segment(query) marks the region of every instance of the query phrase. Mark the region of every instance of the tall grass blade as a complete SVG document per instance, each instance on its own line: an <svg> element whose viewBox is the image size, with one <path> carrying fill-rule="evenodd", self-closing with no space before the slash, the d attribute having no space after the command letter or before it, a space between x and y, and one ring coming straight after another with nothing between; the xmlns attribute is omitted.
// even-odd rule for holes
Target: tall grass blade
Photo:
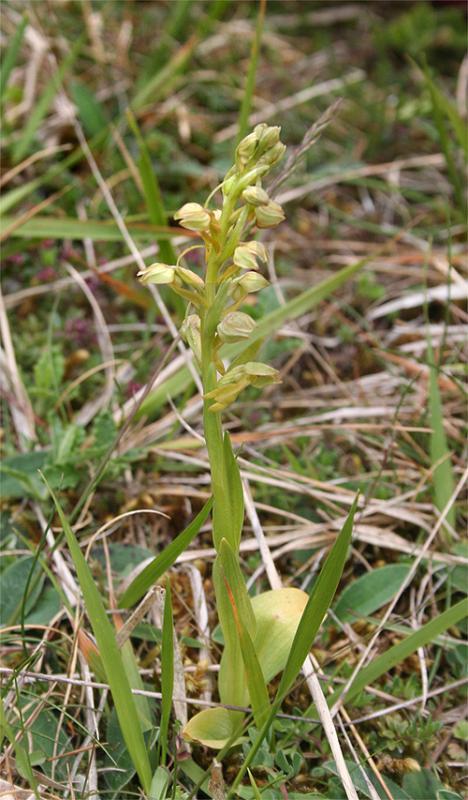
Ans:
<svg viewBox="0 0 468 800"><path fill-rule="evenodd" d="M212 0L212 1L205 15L202 16L196 30L198 37L202 40L211 30L214 23L222 17L229 7L229 0Z"/></svg>
<svg viewBox="0 0 468 800"><path fill-rule="evenodd" d="M76 239L88 238L94 241L122 242L122 234L115 223L89 220L83 221L72 218L55 218L51 216L37 216L24 223L12 232L12 237L41 239L50 238L61 239L65 238ZM134 239L150 241L156 237L163 238L180 235L180 231L175 228L165 227L144 223L126 223L129 232ZM18 202L35 187L31 187L26 193L22 191L20 195L15 189L8 193L7 201L9 205ZM2 228L15 224L15 217L5 216L1 220Z"/></svg>
<svg viewBox="0 0 468 800"><path fill-rule="evenodd" d="M28 751L23 746L17 739L16 732L7 720L3 698L0 697L0 747L1 749L5 738L8 740L14 749L16 760L16 767L20 775L28 781L30 788L33 790L35 799L40 800L40 796L38 792L38 785L34 775Z"/></svg>
<svg viewBox="0 0 468 800"><path fill-rule="evenodd" d="M461 211L464 207L464 194L463 181L454 156L454 144L450 137L450 132L447 122L447 104L443 101L441 92L437 90L436 86L430 78L428 67L426 65L423 71L429 93L431 100L434 123L437 130L441 148L446 162L448 176L452 184L457 204ZM464 140L466 148L466 131Z"/></svg>
<svg viewBox="0 0 468 800"><path fill-rule="evenodd" d="M128 110L127 117L130 127L136 138L138 144L140 155L137 163L144 191L149 218L152 224L163 227L167 226L168 218L164 205L158 181L152 165L150 155L148 149L139 129L136 119L130 110ZM168 264L175 264L177 257L174 249L170 241L164 238L159 242L160 249L161 261Z"/></svg>
<svg viewBox="0 0 468 800"><path fill-rule="evenodd" d="M164 766L166 762L168 747L168 731L172 704L174 681L174 652L172 603L170 583L167 579L164 604L162 632L161 667L161 683L162 691L161 714L159 740L159 746L161 754L160 765Z"/></svg>
<svg viewBox="0 0 468 800"><path fill-rule="evenodd" d="M192 522L152 561L147 566L130 584L119 599L119 607L126 608L138 602L145 593L174 563L179 555L188 547L207 519L212 507L212 498L209 498Z"/></svg>
<svg viewBox="0 0 468 800"><path fill-rule="evenodd" d="M197 42L197 40L193 35L175 54L166 65L153 76L137 93L131 105L132 109L136 111L146 104L150 99L154 102L160 99L170 91L176 77L184 68L191 56Z"/></svg>
<svg viewBox="0 0 468 800"><path fill-rule="evenodd" d="M343 571L352 534L354 517L358 501L357 495L345 522L326 560L304 610L293 642L290 654L277 691L277 697L280 702L290 689L301 669L335 594Z"/></svg>
<svg viewBox="0 0 468 800"><path fill-rule="evenodd" d="M87 85L80 81L75 81L71 84L70 91L73 101L77 107L80 120L83 126L84 131L88 137L98 136L107 128L108 122L103 107L97 99L95 95Z"/></svg>
<svg viewBox="0 0 468 800"><path fill-rule="evenodd" d="M0 104L3 100L10 75L16 63L23 39L28 20L26 14L21 20L9 44L0 64Z"/></svg>
<svg viewBox="0 0 468 800"><path fill-rule="evenodd" d="M128 639L121 648L121 653L122 661L128 680L131 689L140 690L140 691L145 689L139 670L132 644ZM149 700L145 695L132 695L140 722L140 726L143 733L151 729L153 724Z"/></svg>
<svg viewBox="0 0 468 800"><path fill-rule="evenodd" d="M88 617L91 623L111 691L119 723L125 743L143 788L147 793L150 787L152 772L134 700L119 648L116 642L115 632L107 617L103 602L90 570L74 534L58 500L50 486L44 478L60 519L69 550L73 560L82 592Z"/></svg>
<svg viewBox="0 0 468 800"><path fill-rule="evenodd" d="M255 82L259 56L266 8L266 0L260 0L258 10L256 29L252 44L247 76L243 96L242 102L239 114L238 131L236 142L236 147L245 136L249 126L249 117L252 106L252 100L255 88Z"/></svg>
<svg viewBox="0 0 468 800"><path fill-rule="evenodd" d="M458 111L456 106L440 89L437 84L430 75L429 71L426 67L423 72L425 83L430 92L433 106L435 102L444 116L450 121L457 140L458 144L463 151L466 157L468 157L468 139L466 133L466 125L464 120Z"/></svg>
<svg viewBox="0 0 468 800"><path fill-rule="evenodd" d="M247 770L248 775L251 786L252 787L254 800L262 800L261 795L256 783L253 775L250 770Z"/></svg>
<svg viewBox="0 0 468 800"><path fill-rule="evenodd" d="M271 336L276 331L285 323L294 319L308 312L319 303L333 293L365 266L370 259L366 257L342 269L337 273L304 291L277 309L271 312L258 321L254 330L249 339L249 346L255 341ZM237 344L236 355L242 348Z"/></svg>
<svg viewBox="0 0 468 800"><path fill-rule="evenodd" d="M431 343L428 339L428 343L429 389L429 410L430 424L432 431L430 435L430 455L433 471L432 478L435 504L440 513L446 507L455 490L455 483L451 460L451 456L444 427L444 413L440 393L438 379L438 369L435 362ZM456 513L453 504L446 515L446 520L453 529L456 523ZM444 531L450 540L450 535L445 527Z"/></svg>
<svg viewBox="0 0 468 800"><path fill-rule="evenodd" d="M13 159L16 163L20 161L27 152L39 127L51 104L55 95L60 88L62 80L76 59L83 43L83 39L81 37L75 44L56 72L48 83L37 103L35 104L18 141L13 150Z"/></svg>
<svg viewBox="0 0 468 800"><path fill-rule="evenodd" d="M347 702L354 699L366 686L371 684L395 666L406 659L420 648L432 642L449 628L461 621L468 613L468 599L464 599L436 617L376 658L366 667L360 670L344 696L337 690L329 699L329 703L333 704L342 697Z"/></svg>
<svg viewBox="0 0 468 800"><path fill-rule="evenodd" d="M189 20L190 10L194 0L176 0L172 2L170 19L168 20L167 31L169 36L176 40L180 39L183 35Z"/></svg>

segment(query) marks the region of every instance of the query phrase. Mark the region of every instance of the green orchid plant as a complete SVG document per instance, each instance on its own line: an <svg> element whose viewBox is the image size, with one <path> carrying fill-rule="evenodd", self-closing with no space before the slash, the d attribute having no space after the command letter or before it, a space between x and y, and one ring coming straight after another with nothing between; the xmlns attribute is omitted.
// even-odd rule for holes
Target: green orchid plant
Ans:
<svg viewBox="0 0 468 800"><path fill-rule="evenodd" d="M222 183L210 196L204 206L193 202L185 204L174 216L182 227L198 233L204 243L184 250L175 265L156 263L139 272L143 284L166 284L187 301L187 313L181 329L182 336L191 349L202 378L204 397L204 431L211 471L213 502L213 542L217 553L213 570L217 609L224 640L218 686L221 703L227 706L251 707L257 728L263 724L270 710L267 684L284 669L308 596L298 589L286 588L266 592L253 598L248 595L239 560L239 550L244 518L244 506L241 476L228 433L223 430L222 414L248 386L260 388L280 381L279 372L270 365L254 360L260 345L249 341L255 327L254 320L240 309L248 296L269 284L260 272L260 264L267 259L265 247L251 237L252 229L274 228L285 219L281 206L269 197L261 181L282 158L286 149L280 140L280 128L260 124L236 148L235 162ZM235 740L242 728L244 712L220 707L201 711L189 721L183 732L187 739L218 749ZM195 248L204 248L205 266L203 277L181 264L184 254ZM224 344L246 343L244 351L228 365L223 354ZM210 208L210 201L219 192L222 197L221 208Z"/></svg>

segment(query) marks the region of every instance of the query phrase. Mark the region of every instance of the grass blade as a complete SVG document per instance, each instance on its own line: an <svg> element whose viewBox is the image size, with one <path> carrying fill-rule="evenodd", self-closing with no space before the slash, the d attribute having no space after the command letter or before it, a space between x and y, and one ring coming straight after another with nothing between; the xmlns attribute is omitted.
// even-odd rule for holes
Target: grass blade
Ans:
<svg viewBox="0 0 468 800"><path fill-rule="evenodd" d="M13 159L16 163L20 161L27 152L39 127L51 104L55 95L59 89L63 78L71 67L77 57L83 42L81 37L75 44L47 85L38 101L34 106L33 110L27 121L21 136L13 150Z"/></svg>
<svg viewBox="0 0 468 800"><path fill-rule="evenodd" d="M148 149L139 129L136 119L129 109L126 116L131 129L137 139L140 155L137 163L144 191L149 218L152 224L165 227L168 220L166 211L163 202L158 180L153 167ZM162 239L159 244L161 259L164 263L171 264L175 264L177 259L175 251L170 241L166 239Z"/></svg>
<svg viewBox="0 0 468 800"><path fill-rule="evenodd" d="M148 792L151 782L151 768L133 696L117 643L114 629L109 621L98 589L75 536L58 500L47 481L44 479L56 508L75 567L85 603L87 613L91 623L111 691L123 737L131 758L139 777L143 789Z"/></svg>
<svg viewBox="0 0 468 800"><path fill-rule="evenodd" d="M0 102L3 101L4 94L7 87L10 74L16 63L23 39L28 20L24 15L14 34L2 59L2 62L0 66Z"/></svg>
<svg viewBox="0 0 468 800"><path fill-rule="evenodd" d="M131 106L134 111L139 109L143 106L151 99L152 103L158 101L170 91L176 77L184 68L190 58L197 43L196 37L192 36L175 54L166 65L153 76L137 93L131 104Z"/></svg>
<svg viewBox="0 0 468 800"><path fill-rule="evenodd" d="M51 216L37 216L29 220L13 231L11 235L20 238L29 238L82 239L86 238L96 241L122 242L122 234L115 223L89 220L84 221L72 218L55 218ZM156 226L152 224L140 223L125 223L133 239L151 241L154 237L163 238L180 235L181 231L175 228ZM18 190L12 190L7 198L9 204L18 202L22 198L24 193L22 187L20 187L22 195L18 197ZM5 217L1 219L2 229L15 223L15 217Z"/></svg>
<svg viewBox="0 0 468 800"><path fill-rule="evenodd" d="M88 86L80 81L76 81L71 84L70 90L72 99L77 107L80 120L87 137L93 137L99 135L109 124L102 106Z"/></svg>
<svg viewBox="0 0 468 800"><path fill-rule="evenodd" d="M427 623L418 630L408 636L401 642L391 648L376 658L366 667L359 671L343 698L348 702L356 697L367 685L371 684L395 666L414 653L417 649L426 645L433 641L440 635L468 615L468 600L464 599ZM336 691L329 699L329 704L334 704L341 696L340 691Z"/></svg>
<svg viewBox="0 0 468 800"><path fill-rule="evenodd" d="M161 756L159 765L164 766L166 761L168 746L168 730L172 704L174 681L174 651L173 628L173 619L172 604L170 582L166 579L166 587L164 605L162 633L161 666L161 682L162 694L159 745Z"/></svg>
<svg viewBox="0 0 468 800"><path fill-rule="evenodd" d="M208 517L212 507L212 498L210 498L187 528L183 531L138 575L127 588L119 600L119 608L126 608L137 602L145 593L174 563L179 555L186 549L197 534Z"/></svg>
<svg viewBox="0 0 468 800"><path fill-rule="evenodd" d="M28 751L23 746L17 737L17 733L8 722L6 716L3 698L0 696L0 749L6 737L14 749L16 760L16 769L21 776L29 782L29 786L33 790L35 799L40 800L37 782L34 776Z"/></svg>
<svg viewBox="0 0 468 800"><path fill-rule="evenodd" d="M266 0L260 0L258 11L256 29L252 44L248 70L239 116L238 131L236 142L236 147L246 134L249 126L249 117L252 105L252 99L255 88L255 82L259 56L262 35L266 8Z"/></svg>
<svg viewBox="0 0 468 800"><path fill-rule="evenodd" d="M170 19L168 21L167 32L169 36L177 40L183 35L189 20L190 12L193 0L175 0L177 1L172 3Z"/></svg>
<svg viewBox="0 0 468 800"><path fill-rule="evenodd" d="M468 142L466 134L466 125L464 120L458 111L456 106L440 89L437 84L432 78L427 67L423 70L424 80L431 95L432 103L437 105L444 117L450 120L451 124L459 145L467 158L468 156Z"/></svg>
<svg viewBox="0 0 468 800"><path fill-rule="evenodd" d="M122 661L128 680L131 689L140 690L144 690L145 687L140 674L136 657L130 640L127 640L121 648L121 653ZM140 695L132 695L140 722L140 726L143 733L151 729L153 724L149 700L146 696Z"/></svg>
<svg viewBox="0 0 468 800"><path fill-rule="evenodd" d="M455 490L455 484L451 460L451 456L444 427L444 416L438 381L438 369L435 363L431 344L428 340L429 390L429 410L430 424L432 431L430 435L430 456L433 469L432 478L435 504L440 513L446 507ZM453 529L456 523L456 512L453 504L445 517ZM443 527L443 532L451 539L448 529Z"/></svg>
<svg viewBox="0 0 468 800"><path fill-rule="evenodd" d="M358 496L356 496L345 522L326 560L304 610L292 646L291 651L278 688L277 697L280 702L290 689L301 669L334 596L343 571L352 534L354 517L357 506Z"/></svg>
<svg viewBox="0 0 468 800"><path fill-rule="evenodd" d="M371 260L367 257L342 269L335 274L303 292L277 309L271 312L257 322L256 326L249 340L249 347L254 341L268 337L280 328L283 324L296 318L310 311L313 307L333 293L367 264ZM237 345L236 353L242 349Z"/></svg>
<svg viewBox="0 0 468 800"><path fill-rule="evenodd" d="M434 124L439 138L440 146L445 158L448 175L452 184L457 204L460 210L464 209L464 194L463 181L454 156L454 143L452 139L451 141L449 128L447 124L447 103L443 98L442 94L430 78L429 71L426 65L423 70L425 80L431 99ZM466 132L463 133L464 149L466 146Z"/></svg>

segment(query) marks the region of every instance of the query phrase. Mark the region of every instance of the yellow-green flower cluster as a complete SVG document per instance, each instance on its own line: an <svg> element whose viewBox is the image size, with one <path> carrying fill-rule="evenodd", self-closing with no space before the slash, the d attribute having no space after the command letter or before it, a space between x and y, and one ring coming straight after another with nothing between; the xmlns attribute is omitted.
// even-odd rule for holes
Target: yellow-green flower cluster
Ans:
<svg viewBox="0 0 468 800"><path fill-rule="evenodd" d="M206 270L203 278L195 272L180 265L152 264L138 274L144 284L168 284L178 294L185 298L191 306L180 333L192 350L202 373L206 400L211 411L217 412L227 408L248 385L259 387L280 381L278 372L268 365L251 361L227 369L222 357L222 347L225 343L248 342L253 336L255 329L253 317L238 309L248 296L266 287L269 283L260 272L260 265L268 260L266 249L259 241L245 239L253 227L262 229L276 226L285 219L282 207L271 198L261 184L262 179L283 157L286 148L280 141L280 128L261 124L240 142L236 150L235 161L221 185L223 202L220 209L212 209L195 202L186 203L174 214L174 218L183 227L200 235L205 249ZM215 366L215 378L209 368L210 364Z"/></svg>

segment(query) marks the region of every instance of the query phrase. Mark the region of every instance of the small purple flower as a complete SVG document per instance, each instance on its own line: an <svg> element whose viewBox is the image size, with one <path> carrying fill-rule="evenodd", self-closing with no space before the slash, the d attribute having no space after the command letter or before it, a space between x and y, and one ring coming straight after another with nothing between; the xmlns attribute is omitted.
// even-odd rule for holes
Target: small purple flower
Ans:
<svg viewBox="0 0 468 800"><path fill-rule="evenodd" d="M95 333L93 325L89 319L75 318L74 319L68 320L65 326L65 335L76 345L82 347L95 342Z"/></svg>
<svg viewBox="0 0 468 800"><path fill-rule="evenodd" d="M63 244L61 251L61 257L64 259L68 260L72 259L77 256L76 255L76 251L73 247L69 242L67 242Z"/></svg>
<svg viewBox="0 0 468 800"><path fill-rule="evenodd" d="M143 384L137 381L131 380L127 383L125 389L125 393L128 398L134 397L143 386Z"/></svg>
<svg viewBox="0 0 468 800"><path fill-rule="evenodd" d="M85 279L86 284L93 294L96 294L101 285L101 282L94 274L89 276Z"/></svg>
<svg viewBox="0 0 468 800"><path fill-rule="evenodd" d="M47 266L39 271L35 276L36 280L45 283L53 281L57 278L57 273L53 267Z"/></svg>
<svg viewBox="0 0 468 800"><path fill-rule="evenodd" d="M11 264L17 265L19 266L24 264L25 262L25 255L21 253L16 253L10 255L6 257L6 260Z"/></svg>

